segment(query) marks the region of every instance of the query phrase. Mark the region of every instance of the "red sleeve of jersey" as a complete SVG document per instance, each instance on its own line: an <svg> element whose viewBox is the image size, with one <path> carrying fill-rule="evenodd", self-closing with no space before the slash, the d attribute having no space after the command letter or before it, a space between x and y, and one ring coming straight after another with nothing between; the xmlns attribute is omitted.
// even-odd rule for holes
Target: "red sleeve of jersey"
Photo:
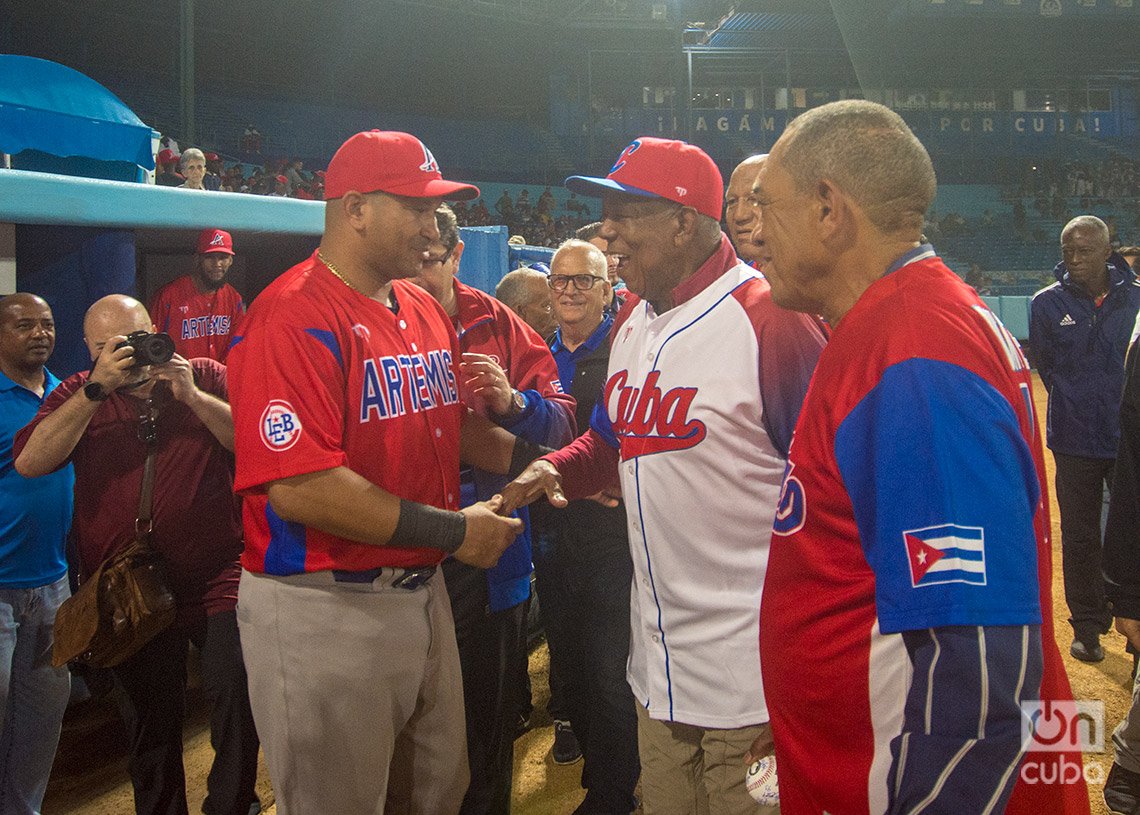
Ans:
<svg viewBox="0 0 1140 815"><path fill-rule="evenodd" d="M227 283L224 289L226 297L225 311L229 318L229 332L224 343L217 351L219 362L226 362L233 338L239 335L246 310L244 302L240 294Z"/></svg>
<svg viewBox="0 0 1140 815"><path fill-rule="evenodd" d="M261 492L268 482L341 466L347 461L343 448L346 385L345 374L338 359L324 339L340 340L318 319L311 328L302 324L308 315L295 300L269 304L270 320L257 322L234 348L229 361L235 377L231 384L237 466L234 489L238 492Z"/></svg>
<svg viewBox="0 0 1140 815"><path fill-rule="evenodd" d="M506 350L509 356L509 377L512 387L519 391L534 390L552 405L561 407L569 433L550 443L557 444L573 437L576 432L575 421L576 400L563 387L559 380L558 370L550 349L540 335L520 318L503 308L497 319L502 335L507 337Z"/></svg>
<svg viewBox="0 0 1140 815"><path fill-rule="evenodd" d="M763 425L776 450L784 457L788 456L792 435L814 370L827 339L826 330L817 318L778 307L772 299L770 287L765 281L757 279L749 285L738 287L733 294L747 314L755 332L759 356L759 379L763 408Z"/></svg>
<svg viewBox="0 0 1140 815"><path fill-rule="evenodd" d="M549 348L540 335L513 313L500 313L497 318L501 330L508 336L507 350L510 355L510 382L518 390L534 389L547 399L556 399L568 405L572 413L575 406L573 398L564 392L559 380L557 367Z"/></svg>
<svg viewBox="0 0 1140 815"><path fill-rule="evenodd" d="M561 475L564 492L569 500L587 498L618 482L619 451L607 443L591 428L565 447L542 458L554 465Z"/></svg>

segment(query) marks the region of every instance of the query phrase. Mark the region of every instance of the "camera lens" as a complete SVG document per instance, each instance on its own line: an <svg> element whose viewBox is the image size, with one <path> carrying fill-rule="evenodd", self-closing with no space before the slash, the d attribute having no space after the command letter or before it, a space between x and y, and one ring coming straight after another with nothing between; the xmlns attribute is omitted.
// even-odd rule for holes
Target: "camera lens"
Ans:
<svg viewBox="0 0 1140 815"><path fill-rule="evenodd" d="M175 343L168 334L160 332L148 335L136 344L135 352L136 364L145 365L161 364L171 360L175 350Z"/></svg>

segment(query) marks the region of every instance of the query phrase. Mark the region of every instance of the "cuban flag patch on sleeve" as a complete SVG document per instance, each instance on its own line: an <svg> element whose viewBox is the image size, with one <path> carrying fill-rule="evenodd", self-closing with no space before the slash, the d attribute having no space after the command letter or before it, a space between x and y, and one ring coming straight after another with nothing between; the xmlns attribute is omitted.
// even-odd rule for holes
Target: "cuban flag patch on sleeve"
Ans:
<svg viewBox="0 0 1140 815"><path fill-rule="evenodd" d="M970 527L953 524L945 524L902 532L910 569L911 581L913 588L950 583L963 583L983 586L987 584L985 554L984 529L980 527Z"/></svg>

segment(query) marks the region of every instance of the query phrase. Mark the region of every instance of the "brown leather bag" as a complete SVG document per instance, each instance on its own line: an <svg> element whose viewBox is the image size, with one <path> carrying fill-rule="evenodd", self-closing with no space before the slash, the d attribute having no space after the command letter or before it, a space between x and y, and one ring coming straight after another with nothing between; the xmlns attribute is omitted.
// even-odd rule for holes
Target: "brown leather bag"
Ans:
<svg viewBox="0 0 1140 815"><path fill-rule="evenodd" d="M53 666L60 667L72 661L99 667L114 667L132 656L174 621L176 610L174 597L166 585L162 557L149 546L157 438L155 424L157 410L149 399L142 421L141 433L148 446L148 454L145 462L135 540L106 559L58 609L54 625Z"/></svg>
<svg viewBox="0 0 1140 815"><path fill-rule="evenodd" d="M72 661L84 663L97 667L114 667L132 656L154 637L170 625L175 619L175 600L165 583L161 556L141 539L137 539L103 563L58 610L54 627L53 665L59 667Z"/></svg>

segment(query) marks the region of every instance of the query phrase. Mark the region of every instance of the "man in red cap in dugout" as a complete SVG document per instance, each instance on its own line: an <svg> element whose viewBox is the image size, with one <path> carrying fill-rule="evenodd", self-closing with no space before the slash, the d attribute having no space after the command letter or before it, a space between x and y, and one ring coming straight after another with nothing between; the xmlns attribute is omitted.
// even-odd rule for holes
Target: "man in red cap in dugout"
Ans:
<svg viewBox="0 0 1140 815"><path fill-rule="evenodd" d="M456 332L438 302L407 279L420 274L439 235L435 212L443 200L477 197L477 187L444 180L428 147L406 133L373 131L354 135L336 152L328 168L324 234L317 252L279 277L253 303L230 355L237 469L234 489L243 496L246 545L239 594L242 647L249 670L250 700L281 814L382 812L456 813L469 780L460 665L450 607L439 564L448 555L478 568L491 566L522 530L522 521L499 515L501 496L460 509L460 460L494 473L518 473L539 450L464 408Z"/></svg>
<svg viewBox="0 0 1140 815"><path fill-rule="evenodd" d="M245 306L241 296L226 280L234 258L231 234L221 229L210 228L202 231L198 237L192 273L176 279L159 290L152 299L149 312L158 330L170 334L180 355L188 359L203 357L225 362L234 329L245 312Z"/></svg>

